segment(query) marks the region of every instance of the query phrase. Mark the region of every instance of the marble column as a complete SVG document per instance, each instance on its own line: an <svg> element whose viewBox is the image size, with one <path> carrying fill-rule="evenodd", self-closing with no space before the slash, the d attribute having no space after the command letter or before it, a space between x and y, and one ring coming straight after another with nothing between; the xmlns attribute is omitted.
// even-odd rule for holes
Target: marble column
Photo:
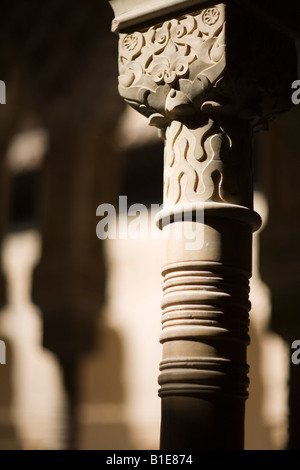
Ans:
<svg viewBox="0 0 300 470"><path fill-rule="evenodd" d="M163 266L162 332L160 340L163 345L163 357L160 365L159 394L162 400L161 449L242 449L244 444L244 410L248 384L247 347L249 340L249 282L252 266L252 233L260 227L260 216L253 211L252 131L266 128L269 120L290 107L290 88L296 62L293 42L234 2L221 3L204 8L203 1L142 2L111 0L116 16L112 29L119 34L119 92L126 102L149 119L149 124L156 126L165 142L164 167L164 206L158 217L157 223L163 231L165 242Z"/></svg>

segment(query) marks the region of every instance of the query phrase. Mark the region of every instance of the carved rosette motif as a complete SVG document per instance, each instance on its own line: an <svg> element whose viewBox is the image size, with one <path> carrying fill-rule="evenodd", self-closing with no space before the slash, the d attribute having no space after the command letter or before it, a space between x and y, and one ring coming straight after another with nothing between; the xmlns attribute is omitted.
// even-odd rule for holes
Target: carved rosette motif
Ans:
<svg viewBox="0 0 300 470"><path fill-rule="evenodd" d="M192 119L206 102L210 101L212 88L221 77L225 67L225 25L224 4L176 19L172 19L147 30L128 34L120 34L119 55L119 92L126 102L149 118L151 124L164 129L175 119L181 120Z"/></svg>

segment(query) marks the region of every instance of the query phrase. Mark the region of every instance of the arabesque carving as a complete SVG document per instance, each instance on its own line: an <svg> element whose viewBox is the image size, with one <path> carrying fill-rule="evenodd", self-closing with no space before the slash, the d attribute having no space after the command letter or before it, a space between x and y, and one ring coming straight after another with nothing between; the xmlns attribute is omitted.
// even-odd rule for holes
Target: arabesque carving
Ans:
<svg viewBox="0 0 300 470"><path fill-rule="evenodd" d="M119 58L119 90L122 97L131 105L150 119L150 124L164 129L174 119L192 118L200 109L204 102L210 99L210 92L216 83L222 76L225 65L225 39L224 4L179 18L170 20L141 32L137 32L129 34L120 34Z"/></svg>
<svg viewBox="0 0 300 470"><path fill-rule="evenodd" d="M235 121L231 123L228 117L226 128L209 118L200 128L190 129L179 121L173 121L166 130L164 176L164 205L172 206L193 202L205 202L209 201L239 204L248 207L252 206L249 197L252 178L250 143L250 134L248 126Z"/></svg>

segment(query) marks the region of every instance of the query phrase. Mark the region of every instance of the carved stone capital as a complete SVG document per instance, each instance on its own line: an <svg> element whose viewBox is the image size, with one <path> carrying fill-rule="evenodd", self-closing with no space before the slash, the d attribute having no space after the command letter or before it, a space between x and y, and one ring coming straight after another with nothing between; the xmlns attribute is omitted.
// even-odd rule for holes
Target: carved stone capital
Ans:
<svg viewBox="0 0 300 470"><path fill-rule="evenodd" d="M185 15L181 18L168 20L156 26L152 26L146 30L129 34L120 34L119 60L120 75L119 80L119 92L127 102L149 118L150 124L163 128L175 119L180 120L193 119L204 103L209 100L216 82L222 77L225 67L225 17L224 5L206 9L194 14Z"/></svg>
<svg viewBox="0 0 300 470"><path fill-rule="evenodd" d="M201 127L201 116L230 115L249 121L255 125L264 125L277 114L290 107L290 80L293 80L292 61L288 62L291 54L292 45L280 33L251 17L238 14L238 8L222 3L158 23L147 28L143 28L127 33L120 33L119 54L119 92L126 102L150 119L149 123L163 129L167 127L174 119L189 125ZM274 53L275 49L278 53L278 62L272 60L266 74L265 64Z"/></svg>

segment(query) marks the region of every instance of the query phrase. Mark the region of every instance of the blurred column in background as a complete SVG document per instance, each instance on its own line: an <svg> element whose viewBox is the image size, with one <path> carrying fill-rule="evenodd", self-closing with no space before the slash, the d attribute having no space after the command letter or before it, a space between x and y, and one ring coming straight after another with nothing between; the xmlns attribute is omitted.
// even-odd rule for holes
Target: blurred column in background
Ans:
<svg viewBox="0 0 300 470"><path fill-rule="evenodd" d="M59 126L50 132L50 146L43 170L42 187L42 198L43 222L41 226L42 248L42 258L35 272L33 283L33 301L41 308L43 317L43 345L56 354L62 367L70 406L70 446L74 447L76 428L74 415L76 406L79 381L77 370L78 361L82 355L93 350L98 333L99 314L104 301L105 289L105 269L102 246L95 234L95 210L100 200L110 200L116 179L111 173L110 162L114 162L116 157L112 152L108 132L101 127L97 121L84 129L69 129L67 121L62 125L61 121L62 134Z"/></svg>
<svg viewBox="0 0 300 470"><path fill-rule="evenodd" d="M2 248L5 243L5 237L9 229L11 184L9 165L7 159L7 154L14 135L18 130L18 121L23 114L21 94L19 88L18 80L16 76L12 77L8 69L8 53L9 47L3 52L4 42L0 40L1 72L1 79L4 80L6 87L6 104L0 104L0 189L1 193L0 200L0 244ZM19 431L16 425L14 413L15 361L15 356L14 343L5 324L6 322L5 314L6 310L5 306L9 300L9 286L4 264L3 256L1 256L0 281L0 338L5 341L6 349L6 365L0 365L0 449L18 449L22 446Z"/></svg>
<svg viewBox="0 0 300 470"><path fill-rule="evenodd" d="M13 447L20 449L62 448L64 439L64 395L60 383L60 375L53 354L41 348L41 323L38 309L31 302L31 283L32 271L40 256L40 237L36 229L39 202L38 198L39 192L40 174L48 144L46 130L39 128L18 132L12 139L6 153L5 161L9 181L8 218L6 234L2 246L2 266L7 282L7 305L1 310L0 327L9 347L9 353L6 365L1 368L0 373L6 372L7 379L2 381L2 392L6 387L10 387L9 401L6 405L6 416L10 414L18 439ZM12 448L13 443L8 441L7 430L0 444L2 449Z"/></svg>
<svg viewBox="0 0 300 470"><path fill-rule="evenodd" d="M269 209L268 223L261 235L260 269L263 280L270 287L272 306L270 328L286 342L289 353L289 414L288 418L289 426L289 437L287 447L293 450L300 450L300 409L299 405L300 387L300 365L294 365L291 360L292 351L291 346L293 341L300 339L299 295L300 279L300 245L300 199L299 184L300 158L300 141L299 137L300 121L300 107L296 106L290 113L281 117L278 121L273 123L268 134L265 134L262 142L264 157L263 163L260 167L260 185L266 196Z"/></svg>
<svg viewBox="0 0 300 470"><path fill-rule="evenodd" d="M117 147L114 131L123 107L116 90L117 73L116 61L111 60L111 52L116 40L110 33L111 13L109 6L97 0L89 2L65 0L61 2L31 0L25 4L17 0L11 2L3 0L2 9L0 57L5 75L0 77L6 81L8 90L2 129L5 140L2 146L4 151L15 134L43 127L49 139L38 178L38 192L35 196L38 212L30 227L19 227L19 242L23 235L19 266L22 264L21 253L27 258L26 278L19 276L31 291L30 272L38 262L32 285L33 301L41 310L40 343L57 356L62 370L69 401L69 423L67 444L60 442L60 446L75 447L76 435L75 408L79 380L77 366L79 357L95 346L105 293L105 269L101 243L96 236L96 209L99 203L111 201L117 191L120 163L116 157ZM12 315L9 321L16 322L12 331L18 352L23 351L23 357L26 362L21 343L29 345L32 340L20 330L24 315L17 318ZM13 260L17 261L18 242L10 237L3 251L10 254L5 275L17 275L16 266L9 263ZM28 196L34 185L29 183L15 207L28 210ZM50 441L42 443L38 438L31 440L26 438L20 446L52 446ZM17 193L28 175L20 171L15 180ZM31 228L37 231L27 244L25 231ZM23 391L18 380L13 385L13 394ZM19 368L12 371L19 376L27 372ZM27 365L31 362L33 372L38 370L27 356ZM31 400L36 392L31 390ZM22 406L26 408L25 398Z"/></svg>
<svg viewBox="0 0 300 470"><path fill-rule="evenodd" d="M78 364L82 355L89 353L95 348L99 333L101 312L105 299L105 286L106 272L103 246L96 236L96 209L101 202L114 203L118 193L119 175L121 164L118 158L118 148L115 131L123 107L114 88L116 79L115 70L111 65L111 49L114 43L109 37L107 28L101 29L105 20L109 21L108 9L101 4L94 13L90 5L80 4L74 7L77 14L78 28L73 39L77 42L80 62L76 63L76 50L69 55L65 70L67 76L55 75L56 89L46 82L46 91L53 97L53 101L48 101L42 110L49 134L49 148L45 160L41 182L41 218L42 256L34 275L33 286L33 301L42 309L43 323L43 346L55 353L62 368L69 406L69 448L76 448L77 422L76 411L80 379L78 372ZM50 76L53 72L48 65L40 73L45 79L47 70ZM91 29L90 19L95 13L97 20ZM73 27L72 20L68 27Z"/></svg>

